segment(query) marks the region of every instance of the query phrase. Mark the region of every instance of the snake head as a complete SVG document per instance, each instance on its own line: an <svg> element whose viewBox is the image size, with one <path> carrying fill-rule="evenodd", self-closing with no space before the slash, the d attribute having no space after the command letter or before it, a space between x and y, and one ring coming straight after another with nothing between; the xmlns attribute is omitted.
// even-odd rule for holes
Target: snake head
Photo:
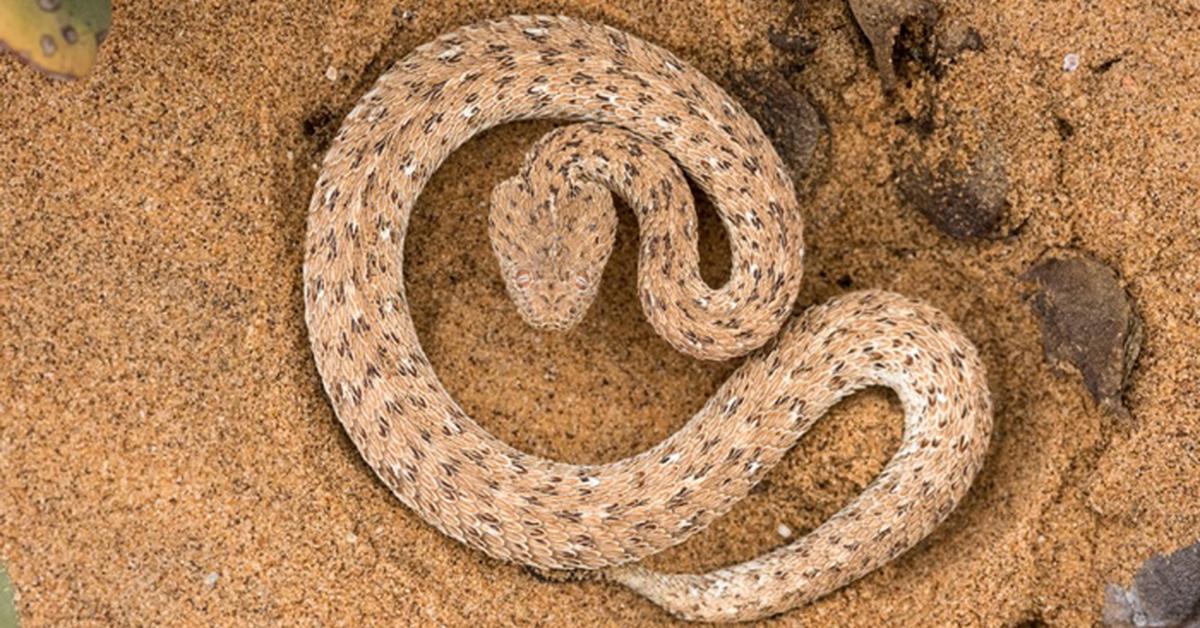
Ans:
<svg viewBox="0 0 1200 628"><path fill-rule="evenodd" d="M595 298L604 266L611 251L615 235L616 219L611 196L605 188L589 183L549 189L545 194L537 193L526 179L516 177L502 182L493 189L489 219L489 233L507 290L525 321L535 328L565 331L575 326L583 317Z"/></svg>

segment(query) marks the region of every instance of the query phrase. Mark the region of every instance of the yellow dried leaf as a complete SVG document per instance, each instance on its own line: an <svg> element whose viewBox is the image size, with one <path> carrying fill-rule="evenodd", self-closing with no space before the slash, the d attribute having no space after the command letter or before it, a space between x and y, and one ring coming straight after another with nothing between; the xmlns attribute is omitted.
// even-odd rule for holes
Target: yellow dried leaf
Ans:
<svg viewBox="0 0 1200 628"><path fill-rule="evenodd" d="M94 65L99 47L107 34L111 24L111 0L0 0L0 47L10 49L25 62L53 77L61 79L75 79L86 75Z"/></svg>

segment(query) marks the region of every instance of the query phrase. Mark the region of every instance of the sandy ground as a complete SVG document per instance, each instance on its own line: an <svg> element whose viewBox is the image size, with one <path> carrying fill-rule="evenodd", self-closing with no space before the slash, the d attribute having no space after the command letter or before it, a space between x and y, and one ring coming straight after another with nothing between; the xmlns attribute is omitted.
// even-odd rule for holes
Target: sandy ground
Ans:
<svg viewBox="0 0 1200 628"><path fill-rule="evenodd" d="M0 64L0 543L25 625L72 623L159 624L617 624L670 622L659 609L615 585L542 583L519 568L491 561L439 535L393 499L362 463L324 399L305 336L300 281L305 215L320 156L345 113L380 73L414 46L459 24L515 12L560 12L606 22L665 46L726 85L731 72L776 67L825 114L831 133L823 173L804 197L809 249L801 307L848 290L878 286L927 299L959 321L984 354L996 405L996 433L987 465L965 502L931 538L889 566L809 607L778 617L779 624L1087 625L1097 620L1106 581L1127 582L1142 560L1200 537L1200 156L1200 3L1184 2L947 1L939 28L975 28L984 50L964 53L937 78L913 60L900 62L897 95L886 98L865 41L842 1L812 2L798 16L820 45L803 61L768 44L768 31L789 26L788 2L446 2L118 2L98 68L82 83L52 83L5 56ZM671 351L644 322L634 296L635 226L626 214L598 303L579 329L562 336L525 329L505 294L486 240L485 206L492 185L516 170L525 148L550 126L540 123L500 128L461 149L423 194L408 246L410 299L424 344L447 386L481 424L520 448L576 462L610 461L647 448L681 425L736 365L697 363ZM797 446L754 494L705 533L651 562L675 570L714 567L781 544L780 523L800 534L837 510L877 474L899 440L899 408L890 395L873 390L844 403ZM1092 402L1077 375L1058 373L1048 365L1020 275L1049 250L1084 250L1118 271L1146 328L1143 349L1125 398L1133 419L1121 421ZM1000 163L1009 222L1025 224L1009 237L960 241L942 234L897 195L897 153L937 154L956 147ZM717 222L705 214L706 276L719 280L728 257ZM934 130L918 139L908 121L924 116ZM1066 54L1077 53L1079 69L1063 72Z"/></svg>

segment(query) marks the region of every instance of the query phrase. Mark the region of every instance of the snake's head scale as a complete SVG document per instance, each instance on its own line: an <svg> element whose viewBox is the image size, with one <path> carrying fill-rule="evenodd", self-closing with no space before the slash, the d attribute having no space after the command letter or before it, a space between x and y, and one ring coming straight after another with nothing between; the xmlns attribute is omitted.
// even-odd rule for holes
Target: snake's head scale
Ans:
<svg viewBox="0 0 1200 628"><path fill-rule="evenodd" d="M533 192L528 182L518 177L501 182L493 191L489 216L489 229L491 240L507 290L525 321L535 328L564 331L571 329L582 319L595 297L603 269L615 235L615 216L611 207L611 197L605 188L589 184L566 192L541 195ZM594 221L591 216L596 203L607 203L608 212Z"/></svg>
<svg viewBox="0 0 1200 628"><path fill-rule="evenodd" d="M31 66L54 78L67 80L80 78L89 72L95 62L99 47L107 34L111 24L111 0L0 0L0 50L9 49Z"/></svg>

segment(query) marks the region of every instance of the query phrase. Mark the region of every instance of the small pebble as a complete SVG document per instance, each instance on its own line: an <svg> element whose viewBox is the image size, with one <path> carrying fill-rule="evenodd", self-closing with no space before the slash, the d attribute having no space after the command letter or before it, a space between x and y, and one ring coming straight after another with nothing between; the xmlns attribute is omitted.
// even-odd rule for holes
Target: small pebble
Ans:
<svg viewBox="0 0 1200 628"><path fill-rule="evenodd" d="M785 524L779 524L776 530L778 535L785 540L792 537L793 533L790 527Z"/></svg>
<svg viewBox="0 0 1200 628"><path fill-rule="evenodd" d="M336 81L338 74L338 70L331 65L327 69L325 73L325 78L330 81Z"/></svg>
<svg viewBox="0 0 1200 628"><path fill-rule="evenodd" d="M1074 53L1070 53L1064 56L1062 67L1063 71L1070 73L1073 72L1078 68L1080 59L1078 54Z"/></svg>
<svg viewBox="0 0 1200 628"><path fill-rule="evenodd" d="M211 572L204 577L204 584L210 588L214 588L219 578L219 574L215 572Z"/></svg>

